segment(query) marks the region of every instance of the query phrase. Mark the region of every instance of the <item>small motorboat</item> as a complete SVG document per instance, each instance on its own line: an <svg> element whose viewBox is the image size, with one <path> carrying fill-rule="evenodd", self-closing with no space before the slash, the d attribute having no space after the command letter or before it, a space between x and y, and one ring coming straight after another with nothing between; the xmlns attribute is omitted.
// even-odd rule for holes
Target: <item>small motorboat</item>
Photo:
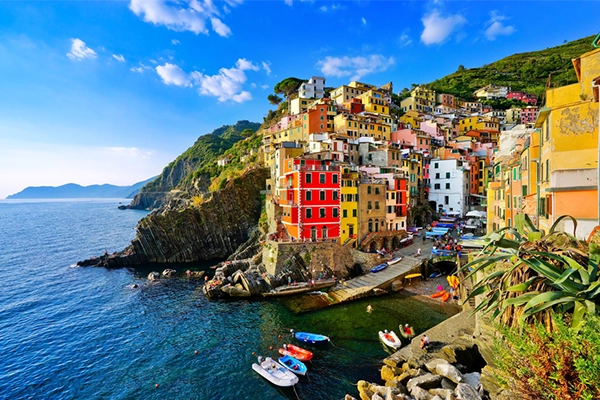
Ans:
<svg viewBox="0 0 600 400"><path fill-rule="evenodd" d="M268 357L264 359L262 357L258 357L259 364L255 363L252 364L253 370L275 385L282 387L290 387L295 385L299 380L298 376L291 372L282 365L274 361L272 358Z"/></svg>
<svg viewBox="0 0 600 400"><path fill-rule="evenodd" d="M397 257L395 258L394 258L388 261L387 262L388 265L392 265L397 263L402 260L402 257Z"/></svg>
<svg viewBox="0 0 600 400"><path fill-rule="evenodd" d="M396 334L392 331L388 332L387 330L383 331L379 331L379 336L383 343L388 346L393 348L396 349L401 348L402 344L400 340Z"/></svg>
<svg viewBox="0 0 600 400"><path fill-rule="evenodd" d="M415 333L413 328L400 325L399 326L399 331L402 337L403 337L410 340L411 339L415 336ZM410 332L409 334L406 330L409 330Z"/></svg>
<svg viewBox="0 0 600 400"><path fill-rule="evenodd" d="M381 271L385 269L388 265L388 263L387 262L378 265L372 268L371 271L372 273L376 273Z"/></svg>
<svg viewBox="0 0 600 400"><path fill-rule="evenodd" d="M297 359L293 357L288 355L284 355L284 356L278 359L281 365L287 369L295 374L304 376L307 372L307 368L305 364Z"/></svg>
<svg viewBox="0 0 600 400"><path fill-rule="evenodd" d="M330 338L326 336L318 334L303 332L295 332L292 330L293 335L294 334L295 338L301 341L308 343L315 344L326 343L330 341Z"/></svg>
<svg viewBox="0 0 600 400"><path fill-rule="evenodd" d="M284 344L283 347L279 349L279 353L283 355L288 355L293 357L301 361L309 361L313 358L313 353L307 350L297 346L290 344Z"/></svg>

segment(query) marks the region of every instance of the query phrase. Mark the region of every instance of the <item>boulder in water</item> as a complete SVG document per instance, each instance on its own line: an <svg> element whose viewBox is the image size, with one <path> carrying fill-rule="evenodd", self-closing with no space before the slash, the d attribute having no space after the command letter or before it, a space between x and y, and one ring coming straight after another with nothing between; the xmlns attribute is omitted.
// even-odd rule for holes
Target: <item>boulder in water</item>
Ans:
<svg viewBox="0 0 600 400"><path fill-rule="evenodd" d="M172 269L165 269L162 273L163 276L166 277L174 277L177 272L176 270Z"/></svg>
<svg viewBox="0 0 600 400"><path fill-rule="evenodd" d="M150 273L149 272L148 279L152 281L157 280L160 278L160 274L157 272L154 271Z"/></svg>

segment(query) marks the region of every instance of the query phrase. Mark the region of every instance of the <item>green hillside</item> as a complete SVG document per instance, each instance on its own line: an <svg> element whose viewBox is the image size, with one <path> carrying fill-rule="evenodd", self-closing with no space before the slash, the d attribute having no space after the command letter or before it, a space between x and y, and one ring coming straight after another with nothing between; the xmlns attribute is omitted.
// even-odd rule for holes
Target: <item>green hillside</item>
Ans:
<svg viewBox="0 0 600 400"><path fill-rule="evenodd" d="M244 120L236 122L234 125L225 125L208 134L199 137L195 143L172 162L164 168L163 172L153 181L146 185L142 190L143 192L158 191L168 191L175 188L186 189L189 184L203 172L211 173L211 169L215 166L216 159L234 146L239 141L254 134L254 133L262 124Z"/></svg>
<svg viewBox="0 0 600 400"><path fill-rule="evenodd" d="M591 44L595 36L590 36L585 38L566 43L558 46L542 50L511 55L493 63L477 68L466 69L462 65L456 72L428 84L426 86L440 93L449 93L467 100L474 100L473 93L477 89L490 84L509 86L514 90L521 90L541 97L545 90L549 75L551 74L551 87L562 86L577 82L571 60L587 52L594 50Z"/></svg>

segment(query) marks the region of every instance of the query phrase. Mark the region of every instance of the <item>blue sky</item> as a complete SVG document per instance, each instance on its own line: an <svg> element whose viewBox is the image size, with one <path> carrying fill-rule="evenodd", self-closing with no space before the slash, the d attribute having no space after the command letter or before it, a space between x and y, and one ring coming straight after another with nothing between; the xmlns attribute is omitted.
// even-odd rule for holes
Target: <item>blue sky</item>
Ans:
<svg viewBox="0 0 600 400"><path fill-rule="evenodd" d="M325 75L328 86L337 86L356 79L376 85L393 81L396 92L413 83L428 82L457 70L458 65L476 67L514 53L545 48L597 33L600 28L595 11L598 2L442 1L282 1L132 0L128 1L0 2L0 199L27 186L107 183L128 185L159 173L163 167L204 134L219 126L244 119L260 122L270 107L266 97L277 82L289 76L307 78L313 75Z"/></svg>

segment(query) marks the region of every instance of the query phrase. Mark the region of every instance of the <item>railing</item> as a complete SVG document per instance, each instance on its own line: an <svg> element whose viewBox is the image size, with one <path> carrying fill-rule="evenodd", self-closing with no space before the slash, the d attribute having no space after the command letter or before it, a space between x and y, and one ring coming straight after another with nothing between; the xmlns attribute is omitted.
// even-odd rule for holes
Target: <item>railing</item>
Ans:
<svg viewBox="0 0 600 400"><path fill-rule="evenodd" d="M340 171L340 167L339 166L329 165L294 165L293 168L294 171Z"/></svg>

